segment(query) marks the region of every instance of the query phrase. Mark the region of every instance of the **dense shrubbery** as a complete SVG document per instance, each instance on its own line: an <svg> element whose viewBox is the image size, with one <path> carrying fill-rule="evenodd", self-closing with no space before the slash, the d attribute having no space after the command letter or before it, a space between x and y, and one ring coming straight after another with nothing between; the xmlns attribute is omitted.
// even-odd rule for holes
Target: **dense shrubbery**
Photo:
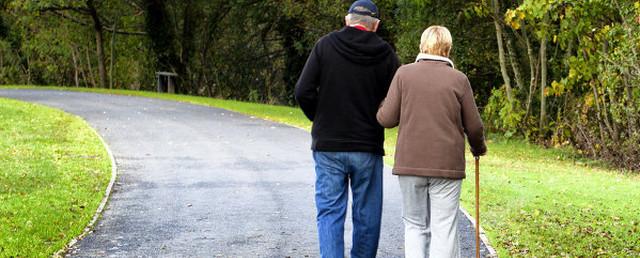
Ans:
<svg viewBox="0 0 640 258"><path fill-rule="evenodd" d="M342 27L350 1L277 1L231 0L202 1L198 0L176 1L138 0L133 1L63 0L0 0L0 83L25 84L69 85L153 90L155 82L154 73L159 70L180 73L177 91L186 94L212 96L269 103L294 104L292 92L298 76L314 43L324 34ZM493 49L489 19L469 14L465 1L378 0L383 22L380 35L394 45L405 62L411 62L417 53L420 34L428 24L437 23L462 29L453 31L456 37L455 60L468 72L479 90L487 95L497 78L495 65L485 65L491 61ZM466 40L470 36L476 37L475 41Z"/></svg>
<svg viewBox="0 0 640 258"><path fill-rule="evenodd" d="M555 146L572 144L586 155L606 159L624 168L640 170L640 98L639 79L640 71L638 51L640 51L640 2L608 0L586 1L525 1L521 4L499 9L496 22L510 29L504 29L502 36L507 41L503 67L504 86L493 93L485 114L493 129L510 134L519 133L531 139ZM523 77L531 79L529 88L523 87ZM517 80L516 87L509 85L510 76ZM529 73L518 70L528 65L532 68ZM540 72L548 69L548 73Z"/></svg>

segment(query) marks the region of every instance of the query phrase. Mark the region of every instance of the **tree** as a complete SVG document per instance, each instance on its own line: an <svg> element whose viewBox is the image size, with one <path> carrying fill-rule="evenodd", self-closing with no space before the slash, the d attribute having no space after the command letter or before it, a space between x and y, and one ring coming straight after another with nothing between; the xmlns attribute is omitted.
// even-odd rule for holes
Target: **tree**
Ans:
<svg viewBox="0 0 640 258"><path fill-rule="evenodd" d="M103 25L95 5L94 0L76 1L46 1L26 0L25 7L29 10L42 13L47 12L51 12L59 16L76 22L85 25L89 25L71 15L67 14L67 12L72 12L76 14L90 17L92 22L91 26L92 26L95 34L96 52L98 58L99 82L99 86L103 88L106 87L106 68L104 54Z"/></svg>
<svg viewBox="0 0 640 258"><path fill-rule="evenodd" d="M504 18L518 44L511 46L507 41L507 48L510 54L526 53L529 65L530 86L527 94L515 94L516 100L523 97L525 114L523 123L507 123L509 117L500 112L500 99L504 97L499 93L493 94L487 113L498 113L499 119L495 120L502 130L511 130L518 127L526 136L537 132L537 139L548 144L563 145L571 143L589 155L609 160L618 165L632 169L637 169L638 153L637 143L640 138L638 131L639 112L638 95L640 91L633 88L638 73L637 54L640 45L635 17L640 13L640 4L629 1L609 0L583 1L540 1L526 0L504 12ZM539 95L538 115L534 113L533 92ZM514 76L519 70L513 64L519 60L510 57Z"/></svg>
<svg viewBox="0 0 640 258"><path fill-rule="evenodd" d="M498 53L500 68L504 82L504 85L506 92L507 99L511 104L514 100L512 90L511 79L508 71L503 36L504 34L502 14L500 2L499 0L491 0L493 12L494 25L496 30L496 36L498 48Z"/></svg>
<svg viewBox="0 0 640 258"><path fill-rule="evenodd" d="M102 1L98 2L94 0L73 1L67 0L63 1L41 0L16 0L13 4L21 7L28 11L40 13L51 13L57 16L78 24L85 26L91 26L93 30L95 39L97 60L98 60L98 68L99 86L103 88L107 87L107 76L104 49L104 30L114 33L119 33L129 35L141 35L144 33L138 32L116 31L114 26L108 27L105 26L104 19L98 12L99 5ZM88 17L92 22L85 22L82 17Z"/></svg>

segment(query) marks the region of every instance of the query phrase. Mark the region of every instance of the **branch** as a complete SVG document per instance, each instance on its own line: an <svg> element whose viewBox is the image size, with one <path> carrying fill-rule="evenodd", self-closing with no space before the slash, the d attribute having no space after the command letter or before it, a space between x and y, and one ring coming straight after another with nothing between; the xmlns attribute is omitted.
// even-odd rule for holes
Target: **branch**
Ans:
<svg viewBox="0 0 640 258"><path fill-rule="evenodd" d="M90 24L86 22L80 20L74 17L63 13L62 10L53 10L52 13L61 17L69 20L78 24L86 26L89 26Z"/></svg>
<svg viewBox="0 0 640 258"><path fill-rule="evenodd" d="M104 27L103 25L103 29L106 31L113 33L124 35L139 36L143 36L147 35L147 33L143 31L133 31L117 30L119 29L114 30L114 26L110 27Z"/></svg>
<svg viewBox="0 0 640 258"><path fill-rule="evenodd" d="M124 35L139 36L143 36L148 34L146 32L136 31L114 30L114 26L110 27L102 26L102 28L106 31L113 33ZM78 19L74 17L63 13L59 11L53 11L52 13L76 23L85 26L92 26L92 25L88 23Z"/></svg>
<svg viewBox="0 0 640 258"><path fill-rule="evenodd" d="M50 6L52 7L47 7L37 10L40 12L47 12L66 11L73 11L85 14L90 14L90 10L87 8L82 7L62 6Z"/></svg>
<svg viewBox="0 0 640 258"><path fill-rule="evenodd" d="M133 1L129 1L129 4L136 9L137 9L138 13L142 13L144 12L144 8L140 6L140 5Z"/></svg>

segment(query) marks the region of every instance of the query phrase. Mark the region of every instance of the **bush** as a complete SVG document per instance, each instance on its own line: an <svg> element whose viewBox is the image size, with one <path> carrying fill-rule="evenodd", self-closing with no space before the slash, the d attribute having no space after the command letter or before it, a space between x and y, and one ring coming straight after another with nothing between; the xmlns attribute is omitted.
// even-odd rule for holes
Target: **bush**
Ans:
<svg viewBox="0 0 640 258"><path fill-rule="evenodd" d="M504 87L496 89L492 90L491 95L487 104L484 108L483 117L484 115L484 120L487 124L490 131L503 133L505 137L509 138L516 134L519 129L526 129L526 127L522 127L521 123L525 115L525 111L520 108L519 100L508 101L505 95Z"/></svg>

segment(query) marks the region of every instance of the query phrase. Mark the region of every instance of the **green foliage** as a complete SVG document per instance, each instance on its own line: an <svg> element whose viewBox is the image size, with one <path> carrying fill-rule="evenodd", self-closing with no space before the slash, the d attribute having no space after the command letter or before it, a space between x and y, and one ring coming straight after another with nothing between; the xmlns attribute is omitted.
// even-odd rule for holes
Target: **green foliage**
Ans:
<svg viewBox="0 0 640 258"><path fill-rule="evenodd" d="M638 169L640 162L637 148L620 146L632 146L628 139L637 139L640 129L638 81L638 2L610 0L578 1L556 0L512 2L495 0L457 1L379 0L383 26L378 34L393 44L404 63L412 62L417 53L421 33L428 26L436 24L450 27L454 41L452 57L459 69L469 76L480 107L492 102L483 112L490 121L488 127L510 134L517 134L551 145L572 144L592 156L607 159L630 169ZM154 13L147 4L100 1L96 8L104 22L106 45L113 57L106 55L106 63L113 63L108 72L115 88L154 89L156 70L177 71L180 75L178 93L293 105L293 88L310 50L322 35L342 27L349 1L262 1L226 0L150 1L146 3L162 3L163 10ZM95 87L98 80L95 33L87 16L76 10L86 8L86 1L47 0L9 0L0 5L5 37L0 37L0 83L57 84ZM508 56L509 76L519 76L518 85L513 89L511 105L507 105L502 94L490 98L492 90L501 87L494 22L504 26L504 35ZM541 62L543 52L548 58L544 93L540 89L543 84ZM142 32L146 34L112 34L116 28L126 32ZM494 16L493 3L500 3L499 14ZM151 22L153 17L162 17L159 24Z"/></svg>
<svg viewBox="0 0 640 258"><path fill-rule="evenodd" d="M412 62L418 52L419 38L425 27L436 24L450 27L454 40L452 58L459 69L469 76L480 107L491 104L482 110L489 121L488 127L509 135L520 135L550 145L572 144L591 156L607 159L630 169L638 168L639 150L631 143L640 135L638 84L638 2L610 0L580 1L556 0L511 2L494 0L457 1L379 0L383 25L379 34L394 46L404 63ZM147 3L162 3L163 11L155 17L148 4L99 1L96 7L104 23L107 53L105 62L114 64L107 70L115 88L154 89L156 70L170 70L180 73L178 93L293 105L293 88L310 50L322 35L342 27L349 1L266 1L220 0L154 1ZM87 16L76 10L86 8L86 1L47 0L9 0L0 5L4 36L0 38L0 83L55 84L96 87L98 79L95 33ZM491 23L495 20L504 26L504 36L508 55L509 76L520 75L519 86L513 88L513 100L509 106L502 91L491 91L500 87L495 29ZM541 39L545 39L548 73L545 91L541 92ZM109 29L147 33L143 35L113 34ZM499 14L494 16L493 3L500 3ZM157 16L162 26L149 21ZM543 98L546 104L545 112L540 111ZM541 128L537 121L551 121Z"/></svg>
<svg viewBox="0 0 640 258"><path fill-rule="evenodd" d="M92 87L96 86L98 78L95 32L90 18L86 13L86 1L52 1L8 0L6 5L0 5L0 16L4 16L9 32L9 37L0 39L0 50L6 58L0 60L0 83L50 84L49 83ZM115 37L107 30L115 28L122 32L131 32L142 26L142 20L138 10L132 5L117 4L111 1L100 1L96 8L103 19L104 39L105 49L108 53L105 60L108 65L111 61L115 64L108 75L113 78L114 86L138 89L144 86L151 88L153 80L153 71L150 67L149 51L145 46L146 39L137 35L119 35ZM109 53L113 49L114 56L112 61ZM2 46L2 42L9 43Z"/></svg>
<svg viewBox="0 0 640 258"><path fill-rule="evenodd" d="M504 88L499 89L495 89L491 92L491 96L486 106L484 107L483 120L491 126L490 130L495 131L499 131L503 133L505 137L509 138L513 136L517 133L516 129L520 126L526 112L520 108L520 103L516 100L513 102L509 102L506 97Z"/></svg>
<svg viewBox="0 0 640 258"><path fill-rule="evenodd" d="M496 46L493 28L488 17L484 15L487 11L485 7L476 1L436 1L402 0L397 2L396 16L392 17L396 34L393 42L401 59L404 63L410 63L414 61L419 51L420 38L423 31L431 25L439 25L447 27L452 32L453 42L451 58L456 64L456 68L465 73L469 78L480 106L484 106L488 100L491 90L499 85L499 68L495 65L486 65L495 63L496 57Z"/></svg>
<svg viewBox="0 0 640 258"><path fill-rule="evenodd" d="M178 92L185 94L201 95L293 105L293 88L310 51L320 37L343 26L350 1L262 1L228 0L204 1L200 0L178 1L164 1L148 0L128 3L115 1L95 1L97 11L103 24L105 56L108 76L115 88L140 89L153 89L155 82L154 73L160 69L180 73ZM17 36L12 40L0 37L0 50L3 54L0 66L0 83L55 84L95 87L99 85L99 77L95 33L90 17L86 15L87 1L49 0L45 1L25 0L6 0L0 11L9 33ZM445 1L379 0L377 4L381 11L382 26L378 34L393 45L405 62L412 62L418 51L420 34L428 25L439 24L464 30L451 30L455 35L454 59L459 67L468 74L483 103L497 78L495 67L482 65L492 61L493 44L487 44L490 26L479 26L487 18L465 15L472 4L461 1L450 3ZM466 40L473 35L474 40Z"/></svg>
<svg viewBox="0 0 640 258"><path fill-rule="evenodd" d="M71 239L81 233L93 215L104 194L104 190L110 177L110 160L100 140L90 127L80 119L53 109L12 100L0 99L0 233L0 257L47 257L62 248Z"/></svg>
<svg viewBox="0 0 640 258"><path fill-rule="evenodd" d="M607 160L621 167L636 170L640 169L640 148L637 144L640 131L640 111L637 91L639 68L637 64L640 34L638 2L610 0L581 1L550 0L546 1L526 1L505 11L503 17L497 17L512 29L506 36L518 39L513 50L517 55L528 56L528 60L514 59L519 66L526 67L533 59L531 73L523 73L538 85L542 79L539 75L539 49L527 49L527 46L534 46L545 38L549 39L547 51L549 72L548 86L542 94L538 88L516 89L516 99L525 111L522 121L505 115L504 94L495 90L484 116L490 119L490 127L502 132L520 131L525 136L554 146L572 144L586 154ZM539 106L534 95L548 99L548 112L542 114L546 117L539 117ZM544 128L535 128L535 121L554 117L553 121ZM532 39L526 35L536 35Z"/></svg>

